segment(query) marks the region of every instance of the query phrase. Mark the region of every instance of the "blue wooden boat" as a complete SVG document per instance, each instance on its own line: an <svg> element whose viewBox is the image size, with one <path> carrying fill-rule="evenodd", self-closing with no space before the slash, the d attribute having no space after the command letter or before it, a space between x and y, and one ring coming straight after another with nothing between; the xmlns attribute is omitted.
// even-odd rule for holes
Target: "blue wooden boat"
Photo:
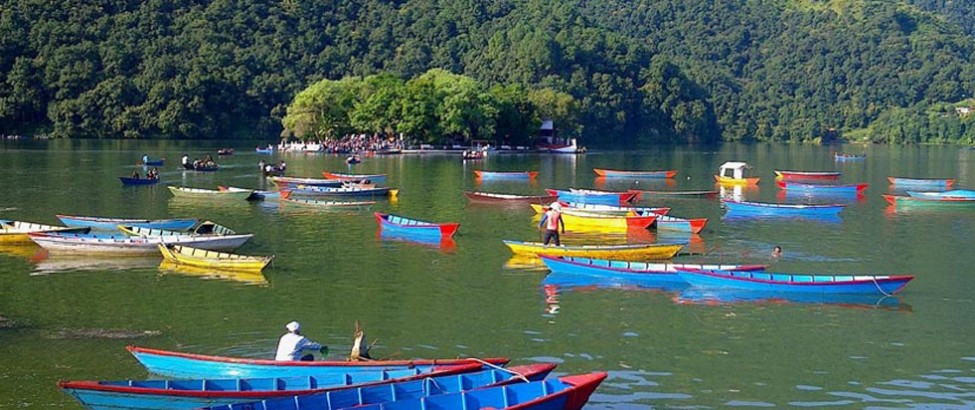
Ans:
<svg viewBox="0 0 975 410"><path fill-rule="evenodd" d="M408 243L438 249L442 251L450 251L456 248L456 243L454 239L450 237L430 236L423 236L404 234L397 232L391 232L387 230L380 230L376 238L381 241L391 241Z"/></svg>
<svg viewBox="0 0 975 410"><path fill-rule="evenodd" d="M560 201L565 202L583 204L591 204L617 206L624 205L628 205L638 200L639 192L613 192L586 190L571 191L551 189L546 189L547 193L558 197Z"/></svg>
<svg viewBox="0 0 975 410"><path fill-rule="evenodd" d="M148 219L77 216L59 214L55 216L65 225L71 227L89 227L96 230L116 231L119 225L134 226L142 228L173 230L180 230L184 231L192 228L200 221L194 218L162 219L152 220Z"/></svg>
<svg viewBox="0 0 975 410"><path fill-rule="evenodd" d="M163 376L187 378L255 378L288 377L303 377L375 369L391 370L413 368L428 372L440 369L444 366L454 366L468 364L475 359L448 359L380 360L364 362L336 361L282 361L213 356L168 351L131 346L126 346L127 350L151 373ZM508 358L487 358L478 360L502 366L508 362Z"/></svg>
<svg viewBox="0 0 975 410"><path fill-rule="evenodd" d="M543 262L551 271L577 275L589 275L609 280L621 279L634 283L642 283L650 286L671 283L686 283L677 273L677 268L711 270L739 270L758 271L766 269L766 265L689 264L657 263L638 262L596 259L583 257L539 255Z"/></svg>
<svg viewBox="0 0 975 410"><path fill-rule="evenodd" d="M145 178L123 177L118 177L123 185L129 186L152 185L156 184L161 180L158 178Z"/></svg>
<svg viewBox="0 0 975 410"><path fill-rule="evenodd" d="M779 180L776 182L779 187L788 191L794 191L801 192L805 194L845 195L861 195L864 190L868 187L868 184L826 184L806 183L793 181Z"/></svg>
<svg viewBox="0 0 975 410"><path fill-rule="evenodd" d="M524 366L514 366L507 369L494 369L462 374L432 377L418 380L390 383L354 388L348 388L294 397L270 399L256 402L210 407L209 410L284 410L342 408L375 404L462 392L476 389L542 380L557 366L553 364L535 364Z"/></svg>
<svg viewBox="0 0 975 410"><path fill-rule="evenodd" d="M374 215L378 224L382 230L409 236L437 237L450 238L455 234L460 225L459 223L435 223L411 219L395 215L375 212Z"/></svg>
<svg viewBox="0 0 975 410"><path fill-rule="evenodd" d="M297 185L289 191L295 195L316 196L386 196L395 197L398 192L398 190L387 187L376 187L372 186L366 187L353 186L349 187L323 187L307 185Z"/></svg>
<svg viewBox="0 0 975 410"><path fill-rule="evenodd" d="M162 159L145 161L142 165L147 166L163 166L165 162L165 158Z"/></svg>
<svg viewBox="0 0 975 410"><path fill-rule="evenodd" d="M291 404L282 404L286 407L277 407L277 401L270 407L264 407L262 402L232 407L225 407L221 409L280 409L303 410L309 409L324 410L352 409L359 410L430 410L439 409L464 410L487 409L549 410L578 410L583 408L594 391L608 375L604 372L590 374L567 376L553 379L466 390L454 393L438 394L427 394L407 398L389 397L389 401L359 405L348 405L344 403L330 404L328 400L314 400L306 406L302 397L296 397Z"/></svg>
<svg viewBox="0 0 975 410"><path fill-rule="evenodd" d="M275 151L271 148L255 148L255 152L258 154L271 154Z"/></svg>
<svg viewBox="0 0 975 410"><path fill-rule="evenodd" d="M93 410L126 408L131 409L192 409L210 406L249 402L280 397L292 397L335 390L362 387L379 383L395 383L476 371L482 369L478 363L451 367L436 372L428 373L415 369L359 371L304 377L210 379L91 381L60 381L58 386L89 409Z"/></svg>
<svg viewBox="0 0 975 410"><path fill-rule="evenodd" d="M680 276L693 286L735 288L766 292L826 293L849 294L874 294L891 295L901 290L914 277L910 275L819 275L742 271L706 270L683 268L677 268Z"/></svg>
<svg viewBox="0 0 975 410"><path fill-rule="evenodd" d="M917 178L895 177L888 177L888 181L896 188L914 188L937 189L950 189L956 180L949 178Z"/></svg>
<svg viewBox="0 0 975 410"><path fill-rule="evenodd" d="M539 172L535 171L529 171L507 172L496 171L474 170L474 173L477 179L485 180L486 179L524 180L534 180Z"/></svg>
<svg viewBox="0 0 975 410"><path fill-rule="evenodd" d="M836 216L844 209L845 205L841 204L826 204L818 205L796 204L782 204L759 202L737 201L725 199L722 202L728 210L729 216L733 213L742 215L779 216L790 216L821 217Z"/></svg>

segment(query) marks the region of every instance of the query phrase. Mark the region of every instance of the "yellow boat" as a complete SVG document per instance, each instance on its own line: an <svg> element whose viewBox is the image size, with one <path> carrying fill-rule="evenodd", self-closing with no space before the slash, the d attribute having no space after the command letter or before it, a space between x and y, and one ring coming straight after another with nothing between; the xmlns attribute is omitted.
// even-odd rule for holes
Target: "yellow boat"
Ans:
<svg viewBox="0 0 975 410"><path fill-rule="evenodd" d="M78 233L88 233L91 229L87 227L68 227L47 225L16 221L5 221L0 224L0 244L29 244L34 242L30 240L27 234L34 232Z"/></svg>
<svg viewBox="0 0 975 410"><path fill-rule="evenodd" d="M627 215L618 215L602 213L596 213L566 208L561 211L562 218L566 226L567 230L573 231L596 230L603 232L608 232L625 233L629 228L642 229L647 229L656 219L657 215L653 214L648 216L639 216L632 212ZM537 212L543 207L540 205L532 204L532 208Z"/></svg>
<svg viewBox="0 0 975 410"><path fill-rule="evenodd" d="M273 260L273 255L268 257L248 256L200 249L170 244L158 244L159 249L163 257L167 260L175 263L206 268L226 270L253 271L259 272Z"/></svg>
<svg viewBox="0 0 975 410"><path fill-rule="evenodd" d="M164 259L157 267L164 273L170 273L207 279L224 280L238 282L250 285L266 285L268 281L261 271L238 271L207 268L178 264Z"/></svg>
<svg viewBox="0 0 975 410"><path fill-rule="evenodd" d="M714 176L718 184L727 185L758 185L760 178L758 177L745 177L745 170L751 168L747 163L741 162L726 162L719 167L718 175Z"/></svg>
<svg viewBox="0 0 975 410"><path fill-rule="evenodd" d="M558 246L551 245L547 246L536 242L525 242L504 240L504 244L509 247L515 255L537 255L542 254L556 256L577 256L604 259L636 261L667 259L672 258L686 245L682 243L674 244L636 244L614 245L586 245L580 246L576 245Z"/></svg>

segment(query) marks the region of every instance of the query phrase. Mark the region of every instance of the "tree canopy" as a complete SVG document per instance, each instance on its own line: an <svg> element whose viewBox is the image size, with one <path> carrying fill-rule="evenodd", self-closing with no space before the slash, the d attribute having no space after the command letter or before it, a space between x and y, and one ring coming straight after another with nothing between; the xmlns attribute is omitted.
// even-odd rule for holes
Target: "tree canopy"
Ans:
<svg viewBox="0 0 975 410"><path fill-rule="evenodd" d="M891 142L953 142L967 139L952 128L918 130L920 138L884 138L895 116L916 126L933 127L924 114L932 105L957 103L975 94L975 42L970 1L912 0L766 0L752 1L606 0L595 2L524 0L379 0L261 2L252 0L96 0L85 2L58 0L9 0L0 5L0 133L43 131L58 137L138 138L274 138L286 126L294 132L406 132L419 139L492 137L517 140L541 118L553 118L560 130L594 142L808 141L835 130Z"/></svg>

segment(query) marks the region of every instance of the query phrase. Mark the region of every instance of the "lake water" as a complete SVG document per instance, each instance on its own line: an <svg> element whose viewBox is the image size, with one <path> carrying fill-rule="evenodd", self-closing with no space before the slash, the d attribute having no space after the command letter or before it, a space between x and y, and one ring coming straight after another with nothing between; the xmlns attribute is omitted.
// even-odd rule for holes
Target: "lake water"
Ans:
<svg viewBox="0 0 975 410"><path fill-rule="evenodd" d="M959 188L975 187L975 150L955 147L842 147L845 151L868 154L866 161L834 162L830 147L798 145L734 145L591 152L582 156L499 155L463 164L458 155L405 155L369 158L353 168L354 173L389 173L388 184L401 190L396 201L382 199L372 210L435 221L459 221L462 225L453 243L423 244L379 236L371 211L329 212L275 203L220 203L174 199L164 184L211 188L219 184L253 188L269 187L255 168L259 159L287 160L290 175L320 177L322 170L349 171L340 156L295 154L260 156L241 146L236 155L218 159L222 168L213 174L178 171L179 156L215 154L215 149L176 143L57 141L46 144L0 144L0 218L56 224L55 214L158 218L198 216L256 236L238 253L277 256L272 267L256 278L159 268L160 258L69 258L43 255L36 247L0 247L0 314L15 325L0 331L0 407L80 407L54 386L59 379L121 379L150 377L124 349L128 344L206 354L271 358L285 322L299 320L309 338L329 344L334 358L348 352L355 321L364 324L375 356L391 358L481 356L510 356L513 364L558 362L558 374L606 370L611 374L590 401L589 408L691 408L788 406L830 408L975 407L975 308L972 239L975 235L975 211L900 211L889 208L880 195L890 191L886 176L955 177ZM784 195L774 184L773 169L843 170L842 182L870 183L863 198L829 198L848 204L839 221L722 220L725 211L715 199L652 201L679 216L711 218L706 230L694 238L648 233L620 236L567 233L563 242L691 241L683 261L771 263L774 271L805 273L912 274L917 276L896 298L801 299L690 288L663 290L572 282L512 258L501 239L539 240L531 209L467 203L465 189L540 195L544 188L593 187L621 190L636 185L595 180L592 168L680 170L672 183L641 181L645 189L715 189L712 176L723 161L745 160L762 179L759 188L736 193L746 199L777 202L808 201ZM161 173L163 184L151 187L122 187L117 178L139 169L133 165L144 154L169 158ZM476 182L472 169L540 171L536 182ZM783 246L785 256L774 262L767 257L775 245Z"/></svg>

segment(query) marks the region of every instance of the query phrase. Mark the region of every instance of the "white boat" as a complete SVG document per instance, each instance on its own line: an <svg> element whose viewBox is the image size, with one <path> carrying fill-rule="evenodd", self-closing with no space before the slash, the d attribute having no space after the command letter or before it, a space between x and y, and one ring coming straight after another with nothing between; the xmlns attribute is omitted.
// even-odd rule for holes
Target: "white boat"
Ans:
<svg viewBox="0 0 975 410"><path fill-rule="evenodd" d="M185 235L175 236L135 237L115 235L69 234L43 233L30 233L28 237L40 246L52 253L63 254L102 254L125 255L158 255L158 244L175 244L210 250L232 250L242 245L254 235L250 234L215 236Z"/></svg>
<svg viewBox="0 0 975 410"><path fill-rule="evenodd" d="M233 191L225 191L215 190L184 187L169 186L167 187L175 197L196 198L229 199L244 200L251 196L254 192L253 190Z"/></svg>
<svg viewBox="0 0 975 410"><path fill-rule="evenodd" d="M206 221L199 224L191 231L179 231L159 229L145 228L136 226L118 225L118 230L127 235L132 236L150 237L155 236L189 236L187 235L221 236L236 235L237 233L231 229L210 221Z"/></svg>

